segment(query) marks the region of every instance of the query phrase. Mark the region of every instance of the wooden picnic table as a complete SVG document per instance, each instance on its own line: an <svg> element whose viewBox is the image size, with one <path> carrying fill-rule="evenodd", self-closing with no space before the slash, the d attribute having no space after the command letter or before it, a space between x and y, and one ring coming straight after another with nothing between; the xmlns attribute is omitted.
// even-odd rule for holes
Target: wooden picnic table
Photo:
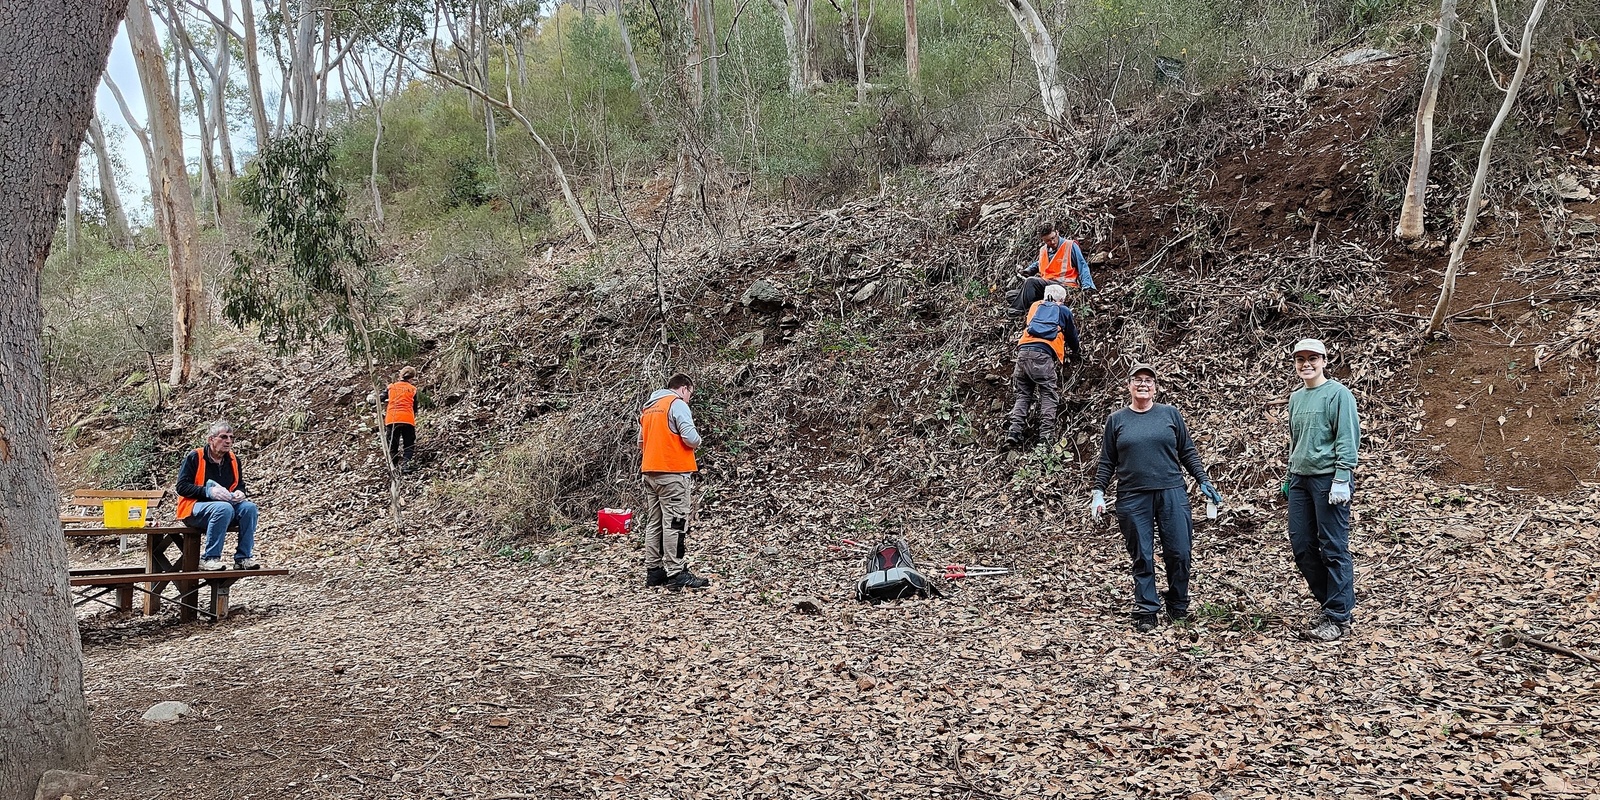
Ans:
<svg viewBox="0 0 1600 800"><path fill-rule="evenodd" d="M206 530L177 523L153 525L153 515L147 515L146 527L107 527L99 517L74 518L71 522L63 515L63 533L68 539L112 535L145 538L145 567L81 568L71 570L69 583L75 589L81 589L76 606L88 602L97 602L131 612L134 592L143 594L143 614L159 614L167 587L175 587L180 621L194 621L203 613L215 620L227 616L229 591L234 583L245 577L290 574L286 569L225 570L203 571L199 568ZM87 499L154 499L158 505L165 492L128 492L81 490L73 494L75 504ZM210 608L202 608L198 603L201 588L210 588ZM114 605L100 598L113 592L118 596ZM81 522L100 522L100 525L85 525Z"/></svg>

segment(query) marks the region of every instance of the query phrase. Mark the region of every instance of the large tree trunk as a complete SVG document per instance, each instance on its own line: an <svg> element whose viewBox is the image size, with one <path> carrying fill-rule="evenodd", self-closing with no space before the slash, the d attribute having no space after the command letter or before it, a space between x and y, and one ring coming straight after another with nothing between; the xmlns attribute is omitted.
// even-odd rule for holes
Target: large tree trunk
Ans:
<svg viewBox="0 0 1600 800"><path fill-rule="evenodd" d="M151 192L151 204L159 209L163 239L167 245L172 289L173 311L172 327L173 361L169 379L173 385L185 383L190 374L193 337L199 318L201 287L201 273L197 259L198 225L182 147L182 131L173 97L166 87L164 58L149 9L141 2L129 3L126 27L129 41L145 92L146 106L149 113L154 185Z"/></svg>
<svg viewBox="0 0 1600 800"><path fill-rule="evenodd" d="M81 647L69 590L66 546L57 517L58 496L52 466L42 354L41 271L55 231L58 215L93 110L96 85L127 0L8 0L0 8L0 118L0 620L0 752L0 800L28 800L46 769L81 769L92 757L93 744L83 690Z"/></svg>
<svg viewBox="0 0 1600 800"><path fill-rule="evenodd" d="M632 43L625 11L622 0L615 0L615 5L621 42L634 90L638 96L642 112L647 122L654 126L656 120L656 114L645 86ZM519 54L519 68L521 63Z"/></svg>
<svg viewBox="0 0 1600 800"><path fill-rule="evenodd" d="M1424 234L1424 218L1426 190L1430 166L1433 135L1433 116L1447 58L1453 41L1456 16L1456 0L1442 0L1440 19L1433 44L1429 65L1415 119L1414 148L1413 159L1396 234L1400 239L1410 241L1420 239Z"/></svg>
<svg viewBox="0 0 1600 800"><path fill-rule="evenodd" d="M917 12L915 0L905 0L905 52L907 77L909 85L913 87L918 86L920 69L919 40L917 30Z"/></svg>
<svg viewBox="0 0 1600 800"><path fill-rule="evenodd" d="M220 182L215 161L215 134L209 114L209 104L203 92L194 63L197 50L173 0L168 0L168 14L163 18L174 36L174 48L178 56L174 71L180 63L192 97L201 144L200 161L201 199L211 215L213 224L221 226ZM181 98L181 93L175 85L174 99Z"/></svg>
<svg viewBox="0 0 1600 800"><path fill-rule="evenodd" d="M89 128L89 139L96 156L99 186L108 239L113 247L123 250L131 250L134 244L130 225L121 201L109 152L108 142L97 116L91 116Z"/></svg>
<svg viewBox="0 0 1600 800"><path fill-rule="evenodd" d="M1060 123L1066 121L1067 94L1060 80L1056 49L1047 27L1035 8L1028 0L1003 0L1029 46L1030 56L1036 68L1040 88L1043 111L1052 122Z"/></svg>
<svg viewBox="0 0 1600 800"><path fill-rule="evenodd" d="M1477 168L1463 215L1462 226L1453 244L1438 301L1424 334L1430 337L1443 327L1455 287L1456 277L1464 257L1464 253L1473 233L1482 202L1487 173L1491 162L1491 150L1498 131L1510 114L1531 61L1533 34L1547 4L1547 0L1536 0L1525 24L1520 50L1515 52L1517 67L1505 93L1502 103L1482 142ZM1509 47L1501 34L1497 8L1490 0L1495 15L1496 41L1509 52Z"/></svg>

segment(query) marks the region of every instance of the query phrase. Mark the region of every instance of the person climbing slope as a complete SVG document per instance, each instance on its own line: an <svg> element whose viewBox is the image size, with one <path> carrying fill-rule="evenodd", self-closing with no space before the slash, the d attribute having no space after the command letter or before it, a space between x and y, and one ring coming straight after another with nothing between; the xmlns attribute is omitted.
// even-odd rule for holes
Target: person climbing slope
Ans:
<svg viewBox="0 0 1600 800"><path fill-rule="evenodd" d="M1018 341L1016 361L1012 377L1015 400L1009 416L1005 445L1010 449L1021 445L1030 411L1037 401L1040 421L1040 445L1047 447L1055 443L1058 432L1057 419L1060 400L1058 365L1062 362L1069 346L1075 358L1081 357L1081 349L1072 320L1072 310L1064 305L1066 289L1053 283L1044 289L1044 299L1034 302L1028 311L1026 326Z"/></svg>
<svg viewBox="0 0 1600 800"><path fill-rule="evenodd" d="M410 382L416 375L416 370L409 365L399 371L396 381L388 385L381 399L386 405L384 421L390 457L405 472L413 457L415 445L415 402L418 388Z"/></svg>

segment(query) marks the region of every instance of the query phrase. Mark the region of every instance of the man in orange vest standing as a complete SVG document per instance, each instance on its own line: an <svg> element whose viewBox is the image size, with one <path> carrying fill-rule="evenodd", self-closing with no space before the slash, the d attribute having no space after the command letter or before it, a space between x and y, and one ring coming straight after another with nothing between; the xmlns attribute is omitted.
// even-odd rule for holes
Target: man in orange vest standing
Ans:
<svg viewBox="0 0 1600 800"><path fill-rule="evenodd" d="M383 399L386 404L384 421L390 457L404 472L414 456L415 437L415 400L418 388L410 382L417 374L413 367L407 365L398 372L397 380L386 388Z"/></svg>
<svg viewBox="0 0 1600 800"><path fill-rule="evenodd" d="M227 567L221 559L227 529L237 521L238 532L234 563L235 569L258 570L261 564L252 556L258 519L258 507L248 499L239 460L232 450L234 431L230 422L220 420L211 424L207 430L205 446L189 452L180 467L175 486L179 499L176 511L176 518L189 527L206 530L200 568L207 571L222 570Z"/></svg>
<svg viewBox="0 0 1600 800"><path fill-rule="evenodd" d="M695 451L702 443L688 404L694 391L691 379L680 372L670 378L666 388L654 391L647 400L640 417L641 470L646 499L646 515L644 533L648 586L665 586L673 590L708 587L709 581L690 573L685 564L686 542L691 509L691 477L697 470Z"/></svg>
<svg viewBox="0 0 1600 800"><path fill-rule="evenodd" d="M1062 237L1053 223L1043 223L1036 229L1041 245L1036 263L1027 265L1021 272L1025 277L1013 301L1012 308L1018 314L1025 313L1044 296L1045 287L1056 284L1066 289L1096 290L1095 285L1089 271L1089 265L1076 242Z"/></svg>

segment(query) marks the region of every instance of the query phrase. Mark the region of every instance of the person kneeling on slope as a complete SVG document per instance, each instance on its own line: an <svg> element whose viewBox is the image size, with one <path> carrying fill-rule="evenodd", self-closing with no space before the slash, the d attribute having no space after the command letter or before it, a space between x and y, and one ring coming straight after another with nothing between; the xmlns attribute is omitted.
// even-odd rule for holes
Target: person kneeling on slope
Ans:
<svg viewBox="0 0 1600 800"><path fill-rule="evenodd" d="M1009 418L1006 445L1013 448L1021 445L1029 413L1037 397L1040 419L1040 443L1045 446L1053 444L1057 436L1057 415L1060 401L1058 367L1069 346L1075 358L1081 358L1081 349L1071 309L1064 305L1066 289L1058 285L1050 285L1044 289L1044 299L1033 303L1028 313L1026 326L1019 340L1012 387L1016 397Z"/></svg>

